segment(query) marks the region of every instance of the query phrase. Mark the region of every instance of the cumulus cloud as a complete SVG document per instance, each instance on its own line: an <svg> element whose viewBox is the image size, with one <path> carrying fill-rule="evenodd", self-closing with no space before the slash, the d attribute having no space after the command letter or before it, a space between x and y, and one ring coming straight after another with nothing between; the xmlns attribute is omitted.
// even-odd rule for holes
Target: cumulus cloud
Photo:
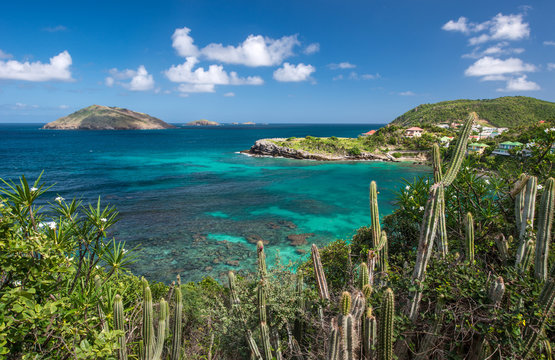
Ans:
<svg viewBox="0 0 555 360"><path fill-rule="evenodd" d="M543 45L550 46L555 46L555 41L545 41L544 40Z"/></svg>
<svg viewBox="0 0 555 360"><path fill-rule="evenodd" d="M236 72L226 72L222 65L211 65L206 69L199 67L195 69L195 67L199 61L196 57L187 57L185 63L172 66L164 72L166 76L171 82L182 83L178 89L182 92L215 92L215 85L261 85L264 81L259 76L239 77Z"/></svg>
<svg viewBox="0 0 555 360"><path fill-rule="evenodd" d="M9 59L13 57L11 54L5 52L0 49L0 59Z"/></svg>
<svg viewBox="0 0 555 360"><path fill-rule="evenodd" d="M506 41L504 41L488 47L486 49L482 50L479 46L475 47L471 53L465 54L461 57L466 58L473 58L477 59L489 55L494 55L496 56L514 54L521 54L526 50L522 48L512 48L508 47L509 43Z"/></svg>
<svg viewBox="0 0 555 360"><path fill-rule="evenodd" d="M470 31L467 18L463 17L460 17L456 22L452 20L450 20L445 24L443 25L442 29L448 31L456 31L466 33L470 32Z"/></svg>
<svg viewBox="0 0 555 360"><path fill-rule="evenodd" d="M202 53L206 58L227 63L244 65L253 67L262 66L272 66L281 64L284 59L293 55L293 48L300 44L296 35L290 36L285 36L279 39L273 39L259 35L249 35L245 41L237 46L230 45L226 46L214 43L208 45L202 49Z"/></svg>
<svg viewBox="0 0 555 360"><path fill-rule="evenodd" d="M43 63L39 61L35 62L21 62L14 60L0 61L0 79L22 80L35 82L50 81L72 81L70 67L72 63L72 59L70 55L67 51L64 51L59 54L49 59L49 63Z"/></svg>
<svg viewBox="0 0 555 360"><path fill-rule="evenodd" d="M314 66L301 63L295 65L285 62L282 67L274 71L273 76L274 79L280 82L298 82L305 81L309 79L311 74L316 70Z"/></svg>
<svg viewBox="0 0 555 360"><path fill-rule="evenodd" d="M532 81L527 80L527 75L521 75L523 76L508 79L506 86L506 88L502 89L498 89L498 91L529 91L540 90L540 86L536 83Z"/></svg>
<svg viewBox="0 0 555 360"><path fill-rule="evenodd" d="M320 44L318 43L311 43L305 48L303 52L308 55L318 52L319 52L320 48Z"/></svg>
<svg viewBox="0 0 555 360"><path fill-rule="evenodd" d="M228 92L222 95L225 97L234 97L235 95L235 93L233 92Z"/></svg>
<svg viewBox="0 0 555 360"><path fill-rule="evenodd" d="M179 55L184 57L193 56L198 56L198 50L197 46L193 44L194 40L189 34L192 30L186 27L175 30L172 36L172 45L176 50Z"/></svg>
<svg viewBox="0 0 555 360"><path fill-rule="evenodd" d="M494 40L507 40L512 41L525 39L529 37L530 33L529 23L525 22L523 18L523 14L516 14L504 15L501 12L489 20L481 23L469 22L467 18L461 16L457 21L451 20L442 26L442 30L460 32L469 35L473 33L477 33L484 32L484 33L471 37L469 40L470 45L475 45Z"/></svg>
<svg viewBox="0 0 555 360"><path fill-rule="evenodd" d="M524 63L521 59L515 58L511 58L504 60L487 56L486 56L478 60L465 70L465 76L481 76L498 75L527 72L532 72L536 70L535 65Z"/></svg>
<svg viewBox="0 0 555 360"><path fill-rule="evenodd" d="M127 69L121 71L115 68L111 69L109 72L111 76L107 77L105 80L105 84L110 87L116 83L121 86L131 91L147 91L153 89L155 83L152 75L147 72L146 68L142 65L140 65L137 70Z"/></svg>
<svg viewBox="0 0 555 360"><path fill-rule="evenodd" d="M342 62L340 63L332 63L328 65L329 68L333 70L342 69L349 69L356 68L356 65L352 64L348 62Z"/></svg>

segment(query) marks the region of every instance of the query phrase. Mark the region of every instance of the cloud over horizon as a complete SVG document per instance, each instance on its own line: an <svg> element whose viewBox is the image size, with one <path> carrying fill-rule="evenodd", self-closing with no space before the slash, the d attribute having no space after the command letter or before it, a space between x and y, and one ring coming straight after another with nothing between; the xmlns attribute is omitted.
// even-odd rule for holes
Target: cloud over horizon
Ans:
<svg viewBox="0 0 555 360"><path fill-rule="evenodd" d="M109 87L113 86L115 83L131 91L147 91L153 89L155 83L152 75L148 73L144 65L140 65L137 70L127 69L120 71L115 68L109 70L110 76L105 79L105 84Z"/></svg>
<svg viewBox="0 0 555 360"><path fill-rule="evenodd" d="M299 82L309 80L312 73L316 71L315 67L311 65L306 65L302 63L295 65L285 62L282 67L274 71L273 76L274 79L280 82Z"/></svg>
<svg viewBox="0 0 555 360"><path fill-rule="evenodd" d="M56 81L73 81L71 74L70 67L72 64L72 59L68 51L66 50L57 55L50 58L48 63L43 63L39 61L33 62L21 62L14 60L0 61L0 79L19 80L35 82ZM5 56L9 55L2 52Z"/></svg>

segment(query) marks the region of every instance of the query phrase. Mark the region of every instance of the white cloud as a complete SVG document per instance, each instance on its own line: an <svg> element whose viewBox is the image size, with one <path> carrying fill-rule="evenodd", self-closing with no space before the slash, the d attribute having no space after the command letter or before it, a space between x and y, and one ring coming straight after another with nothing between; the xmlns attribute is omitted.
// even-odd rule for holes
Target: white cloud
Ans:
<svg viewBox="0 0 555 360"><path fill-rule="evenodd" d="M303 50L304 54L309 55L314 53L319 52L320 48L320 44L318 43L311 43Z"/></svg>
<svg viewBox="0 0 555 360"><path fill-rule="evenodd" d="M178 91L182 92L183 93L207 93L205 92L211 93L215 92L215 85L213 84L180 84L178 87Z"/></svg>
<svg viewBox="0 0 555 360"><path fill-rule="evenodd" d="M250 34L244 42L235 47L230 45L226 46L214 43L208 45L201 50L202 54L209 59L234 64L239 64L253 67L260 66L272 66L281 64L284 59L293 55L293 48L300 44L296 35L290 36L285 36L279 39L273 39L259 35L254 35Z"/></svg>
<svg viewBox="0 0 555 360"><path fill-rule="evenodd" d="M452 20L448 21L447 23L443 25L442 29L448 31L458 31L460 32L467 33L470 31L469 27L467 23L467 18L464 17L460 17L456 22Z"/></svg>
<svg viewBox="0 0 555 360"><path fill-rule="evenodd" d="M56 25L58 26L50 27L43 28L43 31L50 32L57 32L66 31L67 29L68 28L62 25Z"/></svg>
<svg viewBox="0 0 555 360"><path fill-rule="evenodd" d="M547 68L550 72L551 71L555 70L555 63L549 63L547 64Z"/></svg>
<svg viewBox="0 0 555 360"><path fill-rule="evenodd" d="M314 66L301 63L295 65L285 62L282 67L274 71L273 76L274 79L281 82L296 82L305 81L309 79L311 74L316 70Z"/></svg>
<svg viewBox="0 0 555 360"><path fill-rule="evenodd" d="M49 63L33 62L19 62L15 60L0 61L0 79L4 79L21 80L37 82L54 80L57 81L72 81L70 68L72 61L70 54L66 51L64 51L50 59Z"/></svg>
<svg viewBox="0 0 555 360"><path fill-rule="evenodd" d="M329 68L333 70L340 69L349 69L356 68L356 65L352 64L348 62L342 62L340 63L332 63L328 65Z"/></svg>
<svg viewBox="0 0 555 360"><path fill-rule="evenodd" d="M239 78L236 72L231 72L228 74L221 65L210 65L206 71L202 66L193 70L194 66L198 63L198 59L194 57L187 57L185 63L178 65L171 66L165 73L170 81L175 82L194 84L228 85L259 85L263 84L262 78L255 76L251 76L244 78Z"/></svg>
<svg viewBox="0 0 555 360"><path fill-rule="evenodd" d="M415 96L416 94L414 92L410 91L403 91L405 92L400 92L399 95L404 96Z"/></svg>
<svg viewBox="0 0 555 360"><path fill-rule="evenodd" d="M374 74L362 74L361 77L364 80L371 80L381 78L381 75L378 73Z"/></svg>
<svg viewBox="0 0 555 360"><path fill-rule="evenodd" d="M528 81L526 75L522 75L522 76L515 78L508 79L507 84L505 89L496 89L499 91L527 91L540 90L540 86L536 83L532 81Z"/></svg>
<svg viewBox="0 0 555 360"><path fill-rule="evenodd" d="M228 92L222 95L225 97L234 97L235 95L235 93L233 92Z"/></svg>
<svg viewBox="0 0 555 360"><path fill-rule="evenodd" d="M120 71L115 68L110 70L110 76L105 79L105 84L110 87L116 83L129 90L134 91L147 91L153 89L155 83L152 75L147 72L146 68L142 65L140 65L137 70L127 69Z"/></svg>
<svg viewBox="0 0 555 360"><path fill-rule="evenodd" d="M0 49L0 59L9 59L13 57L11 54L5 52Z"/></svg>
<svg viewBox="0 0 555 360"><path fill-rule="evenodd" d="M555 46L555 41L545 41L544 40L543 45L550 46Z"/></svg>
<svg viewBox="0 0 555 360"><path fill-rule="evenodd" d="M475 61L475 63L465 70L465 76L478 76L499 75L515 73L532 72L536 70L535 65L524 63L521 59L515 58L511 58L504 60L499 59L487 56Z"/></svg>
<svg viewBox="0 0 555 360"><path fill-rule="evenodd" d="M343 80L344 76L341 74L338 75L332 78L332 80L336 81L339 80Z"/></svg>
<svg viewBox="0 0 555 360"><path fill-rule="evenodd" d="M191 30L187 27L183 27L183 28L175 30L172 36L172 46L176 49L178 54L183 57L194 56L198 56L198 48L193 44L194 40L189 34Z"/></svg>
<svg viewBox="0 0 555 360"><path fill-rule="evenodd" d="M509 43L507 41L503 41L496 44L485 49L486 50L481 50L479 46L475 47L472 52L468 54L465 54L461 57L466 58L472 58L477 59L489 55L497 55L497 56L505 54L520 54L526 51L522 48L512 48L508 47Z"/></svg>
<svg viewBox="0 0 555 360"><path fill-rule="evenodd" d="M507 79L507 77L503 75L488 75L483 77L479 80L484 81L506 81Z"/></svg>

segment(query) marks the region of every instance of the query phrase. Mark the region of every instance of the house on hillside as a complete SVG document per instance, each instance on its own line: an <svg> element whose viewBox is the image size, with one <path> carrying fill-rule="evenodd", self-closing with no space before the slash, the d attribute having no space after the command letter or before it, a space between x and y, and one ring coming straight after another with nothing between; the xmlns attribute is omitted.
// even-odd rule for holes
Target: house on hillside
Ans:
<svg viewBox="0 0 555 360"><path fill-rule="evenodd" d="M443 147L449 147L450 142L455 138L453 137L444 136L439 139L439 140Z"/></svg>
<svg viewBox="0 0 555 360"><path fill-rule="evenodd" d="M491 154L502 155L506 156L510 155L509 151L518 147L520 147L524 145L520 142L516 142L506 141L501 143L500 143L496 149Z"/></svg>
<svg viewBox="0 0 555 360"><path fill-rule="evenodd" d="M438 124L435 126L445 129L449 129L450 127L450 125L448 124L442 123L443 124Z"/></svg>
<svg viewBox="0 0 555 360"><path fill-rule="evenodd" d="M376 130L371 130L365 133L362 133L361 136L370 136L376 133Z"/></svg>
<svg viewBox="0 0 555 360"><path fill-rule="evenodd" d="M468 144L467 154L475 154L479 155L483 154L483 153L488 146L488 145L481 143L470 143L472 144Z"/></svg>
<svg viewBox="0 0 555 360"><path fill-rule="evenodd" d="M413 138L414 137L421 137L424 130L418 127L412 127L410 128L405 130L405 137Z"/></svg>

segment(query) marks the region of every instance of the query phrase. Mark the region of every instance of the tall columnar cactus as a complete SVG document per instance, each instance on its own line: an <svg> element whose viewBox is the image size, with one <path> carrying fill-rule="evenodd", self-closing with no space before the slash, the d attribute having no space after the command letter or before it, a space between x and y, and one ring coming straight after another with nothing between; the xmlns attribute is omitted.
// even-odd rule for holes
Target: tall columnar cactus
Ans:
<svg viewBox="0 0 555 360"><path fill-rule="evenodd" d="M522 274L527 273L530 267L534 253L535 249L535 242L531 239L525 243L524 250L521 260L517 267L518 267L519 272Z"/></svg>
<svg viewBox="0 0 555 360"><path fill-rule="evenodd" d="M170 360L179 360L181 355L182 328L182 315L183 307L181 287L178 280L178 284L174 290L174 303L175 301L174 310L173 337L172 342L172 346L170 356Z"/></svg>
<svg viewBox="0 0 555 360"><path fill-rule="evenodd" d="M367 305L370 305L370 299L373 289L371 285L369 284L365 284L362 290L362 292L365 298Z"/></svg>
<svg viewBox="0 0 555 360"><path fill-rule="evenodd" d="M366 308L366 300L363 294L359 291L357 291L354 296L353 299L351 308L351 312L353 316L357 330L358 330L358 326L364 312Z"/></svg>
<svg viewBox="0 0 555 360"><path fill-rule="evenodd" d="M448 252L448 245L447 232L445 212L445 200L443 195L439 200L439 215L438 234L436 238L438 251L441 257L444 259ZM440 183L443 178L441 163L440 150L438 145L434 144L432 149L432 153L434 177L434 183Z"/></svg>
<svg viewBox="0 0 555 360"><path fill-rule="evenodd" d="M492 304L496 306L500 303L505 291L505 286L503 278L500 275L491 285L488 294L488 296Z"/></svg>
<svg viewBox="0 0 555 360"><path fill-rule="evenodd" d="M352 302L351 295L350 293L345 291L346 292L343 292L341 297L340 304L341 315L343 316L347 316L350 312L351 310L351 306Z"/></svg>
<svg viewBox="0 0 555 360"><path fill-rule="evenodd" d="M389 287L385 292L383 296L381 313L380 314L380 320L378 324L378 360L393 360L393 331L395 310L394 303L394 295L392 290Z"/></svg>
<svg viewBox="0 0 555 360"><path fill-rule="evenodd" d="M143 351L144 359L149 360L153 357L154 353L155 341L153 319L153 310L152 295L147 281L143 277L143 319L142 323Z"/></svg>
<svg viewBox="0 0 555 360"><path fill-rule="evenodd" d="M127 360L127 352L126 345L125 330L124 313L122 300L119 294L115 296L113 308L114 316L114 330L120 330L124 332L124 334L118 337L118 342L119 346L118 353L118 360Z"/></svg>
<svg viewBox="0 0 555 360"><path fill-rule="evenodd" d="M259 278L258 289L258 307L260 326L261 337L265 359L270 360L272 359L272 349L270 341L270 333L267 321L266 298L266 276L267 272L266 268L264 248L262 241L258 241L257 245Z"/></svg>
<svg viewBox="0 0 555 360"><path fill-rule="evenodd" d="M327 360L339 360L341 352L340 332L337 325L336 319L332 318L330 326L331 330L329 340L328 342L329 344L327 355Z"/></svg>
<svg viewBox="0 0 555 360"><path fill-rule="evenodd" d="M320 298L324 300L328 300L330 299L325 275L317 246L314 243L311 248L312 252L312 256L314 271L315 278L317 283L318 290Z"/></svg>
<svg viewBox="0 0 555 360"><path fill-rule="evenodd" d="M469 116L460 132L456 143L455 148L454 156L450 164L449 168L447 172L443 177L442 182L444 187L448 187L454 180L459 170L466 153L467 145L474 121L478 118L477 114L474 112L468 115Z"/></svg>
<svg viewBox="0 0 555 360"><path fill-rule="evenodd" d="M387 272L388 268L388 246L387 235L385 231L381 231L380 238L378 254L378 258L377 269L380 273L384 273Z"/></svg>
<svg viewBox="0 0 555 360"><path fill-rule="evenodd" d="M367 264L363 262L359 265L358 278L358 286L361 291L364 287L364 286L369 284L369 272Z"/></svg>
<svg viewBox="0 0 555 360"><path fill-rule="evenodd" d="M355 350L357 342L357 337L355 329L353 315L349 314L345 316L344 315L343 320L342 330L343 340L344 360L355 360Z"/></svg>
<svg viewBox="0 0 555 360"><path fill-rule="evenodd" d="M505 263L508 261L509 257L509 250L508 246L509 246L508 242L503 234L498 234L500 235L495 236L495 240L498 251L502 262Z"/></svg>
<svg viewBox="0 0 555 360"><path fill-rule="evenodd" d="M245 331L245 334L247 342L251 351L251 355L257 360L262 360L262 356L254 339L252 332L248 326L246 318L243 313L240 307L240 300L238 296L235 281L235 275L231 270L228 274L229 285L231 297L231 303L234 310L238 312L240 318Z"/></svg>
<svg viewBox="0 0 555 360"><path fill-rule="evenodd" d="M524 194L526 191L526 185L528 181L529 176L525 174L521 174L513 189L511 193L514 194L515 200L515 216L517 231L520 234L521 229L523 221L524 201L525 197Z"/></svg>
<svg viewBox="0 0 555 360"><path fill-rule="evenodd" d="M519 246L517 250L516 264L518 265L523 259L527 241L530 238L529 233L534 224L534 218L537 189L537 178L531 175L528 179L526 186L523 190L524 192L523 196L524 196L519 235Z"/></svg>
<svg viewBox="0 0 555 360"><path fill-rule="evenodd" d="M155 341L155 345L153 355L148 360L160 360L161 358L164 346L166 326L166 322L168 317L169 308L167 302L162 298L159 304L160 311L158 323L157 336Z"/></svg>
<svg viewBox="0 0 555 360"><path fill-rule="evenodd" d="M370 206L371 218L372 240L372 248L378 248L378 244L380 240L381 233L381 229L379 215L377 193L377 186L375 181L372 181L370 185Z"/></svg>
<svg viewBox="0 0 555 360"><path fill-rule="evenodd" d="M474 223L473 218L471 213L469 212L466 217L465 226L465 241L466 259L470 264L474 264L474 253L475 249L474 244Z"/></svg>
<svg viewBox="0 0 555 360"><path fill-rule="evenodd" d="M377 257L378 256L374 250L369 250L368 253L367 258L368 260L367 265L369 273L369 283L372 287L374 284L374 272L376 267Z"/></svg>
<svg viewBox="0 0 555 360"><path fill-rule="evenodd" d="M374 354L377 343L377 323L375 318L372 313L372 307L368 307L363 322L363 330L362 339L363 353L366 359L372 359Z"/></svg>
<svg viewBox="0 0 555 360"><path fill-rule="evenodd" d="M553 221L555 204L555 178L549 178L546 183L545 188L540 203L538 219L538 230L536 236L535 269L535 277L542 280L547 280L549 247L551 239L551 230L553 225Z"/></svg>

